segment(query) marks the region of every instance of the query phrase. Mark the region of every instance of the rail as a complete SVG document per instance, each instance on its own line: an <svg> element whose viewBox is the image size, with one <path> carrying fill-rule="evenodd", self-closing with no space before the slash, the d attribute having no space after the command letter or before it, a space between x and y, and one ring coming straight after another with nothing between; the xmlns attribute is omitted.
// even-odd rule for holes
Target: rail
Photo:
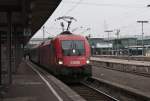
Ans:
<svg viewBox="0 0 150 101"><path fill-rule="evenodd" d="M96 91L101 92L107 96L111 98L115 101L149 101L150 99L149 97L142 94L141 94L134 92L131 91L120 87L118 87L114 85L112 85L106 82L100 80L100 79L93 77L94 78L89 78L85 81L81 83L84 84L89 87L96 90Z"/></svg>

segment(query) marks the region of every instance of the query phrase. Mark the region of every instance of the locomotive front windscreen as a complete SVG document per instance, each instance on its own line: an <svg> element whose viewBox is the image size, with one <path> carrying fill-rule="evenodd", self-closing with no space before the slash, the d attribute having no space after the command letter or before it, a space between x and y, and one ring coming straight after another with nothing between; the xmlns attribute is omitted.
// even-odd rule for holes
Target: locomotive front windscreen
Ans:
<svg viewBox="0 0 150 101"><path fill-rule="evenodd" d="M62 41L62 51L64 56L80 56L84 55L85 51L84 45L84 41L80 40L66 40Z"/></svg>

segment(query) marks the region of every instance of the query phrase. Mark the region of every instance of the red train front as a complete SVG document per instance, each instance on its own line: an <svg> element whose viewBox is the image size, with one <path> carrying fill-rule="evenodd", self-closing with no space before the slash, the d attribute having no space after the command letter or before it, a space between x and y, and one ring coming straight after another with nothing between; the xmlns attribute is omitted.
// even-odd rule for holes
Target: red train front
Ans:
<svg viewBox="0 0 150 101"><path fill-rule="evenodd" d="M72 81L79 81L83 79L87 78L91 76L91 67L89 59L90 55L90 47L88 42L86 38L82 36L76 35L74 35L69 32L63 32L63 33L59 35L50 41L47 41L40 45L37 49L39 54L38 55L38 61L36 60L37 61L32 60L35 62L40 62L38 63L47 69L56 76L60 78L60 79Z"/></svg>

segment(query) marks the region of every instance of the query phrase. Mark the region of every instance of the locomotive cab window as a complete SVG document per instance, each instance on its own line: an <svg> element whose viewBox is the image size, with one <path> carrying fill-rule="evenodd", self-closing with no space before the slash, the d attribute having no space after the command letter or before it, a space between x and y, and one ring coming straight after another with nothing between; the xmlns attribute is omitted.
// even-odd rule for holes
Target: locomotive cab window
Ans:
<svg viewBox="0 0 150 101"><path fill-rule="evenodd" d="M84 45L84 41L80 40L66 40L62 41L62 51L64 56L80 56L84 55L85 51Z"/></svg>

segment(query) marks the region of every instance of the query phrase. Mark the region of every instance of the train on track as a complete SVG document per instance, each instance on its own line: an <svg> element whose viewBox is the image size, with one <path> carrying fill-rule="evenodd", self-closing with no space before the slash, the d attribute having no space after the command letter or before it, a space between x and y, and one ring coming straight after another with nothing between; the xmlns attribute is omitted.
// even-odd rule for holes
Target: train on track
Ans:
<svg viewBox="0 0 150 101"><path fill-rule="evenodd" d="M76 35L75 35L68 31L65 31L63 32L54 38L50 40L43 42L30 50L30 60L40 65L57 77L68 82L78 82L84 79L88 78L92 75L91 70L90 59L90 48L89 44L87 40L84 36Z"/></svg>

